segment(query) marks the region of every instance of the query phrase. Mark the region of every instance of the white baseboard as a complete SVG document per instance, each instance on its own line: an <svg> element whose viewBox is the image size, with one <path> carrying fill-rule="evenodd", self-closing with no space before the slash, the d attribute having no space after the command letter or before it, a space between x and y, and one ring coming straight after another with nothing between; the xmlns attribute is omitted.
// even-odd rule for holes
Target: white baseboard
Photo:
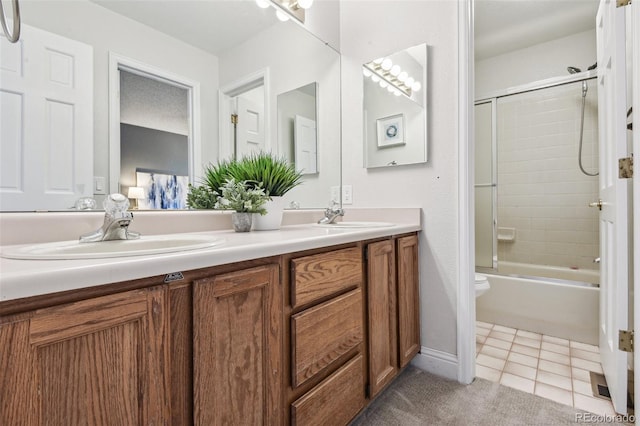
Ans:
<svg viewBox="0 0 640 426"><path fill-rule="evenodd" d="M456 355L425 347L421 347L421 351L415 356L411 362L412 365L427 372L452 380L458 380L458 360Z"/></svg>

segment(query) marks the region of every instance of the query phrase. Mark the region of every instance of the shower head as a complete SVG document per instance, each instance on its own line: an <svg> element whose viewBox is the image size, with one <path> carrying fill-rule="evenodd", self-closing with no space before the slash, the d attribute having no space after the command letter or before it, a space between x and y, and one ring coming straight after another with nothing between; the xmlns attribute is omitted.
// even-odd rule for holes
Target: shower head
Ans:
<svg viewBox="0 0 640 426"><path fill-rule="evenodd" d="M568 70L569 74L573 74L582 72L581 69L573 66L569 66L568 68L567 66L567 72Z"/></svg>

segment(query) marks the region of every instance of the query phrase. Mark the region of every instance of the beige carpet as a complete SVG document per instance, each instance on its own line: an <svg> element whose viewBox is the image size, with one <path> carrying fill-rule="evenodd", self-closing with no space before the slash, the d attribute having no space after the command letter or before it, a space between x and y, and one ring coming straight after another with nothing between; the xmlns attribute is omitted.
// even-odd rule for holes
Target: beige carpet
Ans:
<svg viewBox="0 0 640 426"><path fill-rule="evenodd" d="M482 379L477 379L470 385L466 386L453 381L447 380L410 366L353 422L351 426L380 425L484 425L488 426L537 425L616 424L577 420L576 415L584 412L534 395L523 392Z"/></svg>

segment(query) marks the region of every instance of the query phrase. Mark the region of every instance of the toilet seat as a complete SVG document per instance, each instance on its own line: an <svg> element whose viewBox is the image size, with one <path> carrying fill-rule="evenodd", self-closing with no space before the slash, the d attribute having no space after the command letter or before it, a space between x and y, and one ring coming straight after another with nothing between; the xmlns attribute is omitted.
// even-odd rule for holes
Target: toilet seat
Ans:
<svg viewBox="0 0 640 426"><path fill-rule="evenodd" d="M490 288L490 284L487 277L483 275L479 274L475 274L475 283L476 297L477 297L487 292Z"/></svg>

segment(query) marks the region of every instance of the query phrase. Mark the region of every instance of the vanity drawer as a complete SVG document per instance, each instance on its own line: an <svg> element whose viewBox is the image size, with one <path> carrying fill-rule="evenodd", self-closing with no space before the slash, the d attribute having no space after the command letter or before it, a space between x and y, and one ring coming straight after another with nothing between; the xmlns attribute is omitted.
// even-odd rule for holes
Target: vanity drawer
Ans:
<svg viewBox="0 0 640 426"><path fill-rule="evenodd" d="M365 398L364 376L363 372L364 364L363 355L359 354L354 358L310 391L291 404L291 417L293 425L346 425L360 410L364 406Z"/></svg>
<svg viewBox="0 0 640 426"><path fill-rule="evenodd" d="M358 346L363 340L363 298L361 289L357 289L329 301L291 316L292 359L292 387L297 387L316 375L324 371L334 362Z"/></svg>
<svg viewBox="0 0 640 426"><path fill-rule="evenodd" d="M354 247L320 254L297 258L292 260L292 296L291 304L294 309L360 284L363 278L362 271L362 256L360 248Z"/></svg>

